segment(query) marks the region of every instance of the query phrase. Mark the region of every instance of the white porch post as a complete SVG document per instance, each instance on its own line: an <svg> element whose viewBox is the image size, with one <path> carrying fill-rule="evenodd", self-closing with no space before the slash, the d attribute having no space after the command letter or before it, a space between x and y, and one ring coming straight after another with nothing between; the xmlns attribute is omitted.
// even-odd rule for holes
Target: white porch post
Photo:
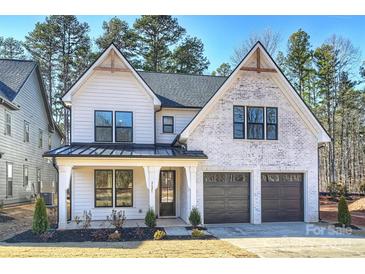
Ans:
<svg viewBox="0 0 365 274"><path fill-rule="evenodd" d="M61 229L65 229L67 224L67 189L69 189L71 176L72 166L60 166L58 167L59 175L59 191L58 195L59 213L58 211L59 219L58 228Z"/></svg>
<svg viewBox="0 0 365 274"><path fill-rule="evenodd" d="M159 166L143 166L146 180L146 184L147 188L149 191L149 207L153 209L156 214L156 208L155 203L156 205L155 198L156 193L155 195L156 190L158 187L160 171L161 167Z"/></svg>
<svg viewBox="0 0 365 274"><path fill-rule="evenodd" d="M197 170L196 166L184 166L185 169L187 181L188 186L190 190L190 210L194 207L198 206L197 205L196 190L196 174Z"/></svg>
<svg viewBox="0 0 365 274"><path fill-rule="evenodd" d="M259 169L256 169L252 171L251 188L250 186L251 191L250 196L252 197L251 202L251 223L256 224L260 224L261 222L261 174Z"/></svg>

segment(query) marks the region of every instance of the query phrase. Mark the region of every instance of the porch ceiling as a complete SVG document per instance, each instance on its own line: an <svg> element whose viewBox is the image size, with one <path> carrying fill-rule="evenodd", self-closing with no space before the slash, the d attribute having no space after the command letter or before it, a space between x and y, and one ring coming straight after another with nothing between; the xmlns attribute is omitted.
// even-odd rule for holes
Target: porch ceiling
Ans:
<svg viewBox="0 0 365 274"><path fill-rule="evenodd" d="M191 150L187 150L181 147L175 147L167 145L155 145L119 144L107 144L85 143L73 143L73 144L60 147L49 151L43 154L44 157L85 157L122 158L165 158L188 159L207 159L207 157L203 151Z"/></svg>

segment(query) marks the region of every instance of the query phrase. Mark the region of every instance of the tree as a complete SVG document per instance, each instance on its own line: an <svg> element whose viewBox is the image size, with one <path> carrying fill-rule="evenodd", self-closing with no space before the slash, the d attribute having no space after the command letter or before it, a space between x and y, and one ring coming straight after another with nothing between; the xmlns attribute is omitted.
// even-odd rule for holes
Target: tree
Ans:
<svg viewBox="0 0 365 274"><path fill-rule="evenodd" d="M142 58L141 62L142 69L149 71L166 71L169 66L169 60L171 56L171 51L169 47L179 41L185 33L185 29L179 25L177 19L170 16L142 16L136 20L133 26L136 33L138 41L137 44L137 51Z"/></svg>
<svg viewBox="0 0 365 274"><path fill-rule="evenodd" d="M181 73L202 74L204 70L208 68L210 62L208 60L204 55L204 46L203 42L199 39L195 37L186 37L182 43L173 51L171 58L171 62L172 64L169 70L171 72L177 73Z"/></svg>
<svg viewBox="0 0 365 274"><path fill-rule="evenodd" d="M106 49L113 42L119 50L120 49L124 55L132 64L135 63L136 51L137 36L133 30L129 28L129 26L127 22L118 18L119 17L114 17L108 21L104 21L102 27L104 33L100 37L96 39L96 44L100 51Z"/></svg>
<svg viewBox="0 0 365 274"><path fill-rule="evenodd" d="M41 198L37 198L36 202L35 207L32 224L32 232L36 234L42 234L46 232L49 227L48 219L47 214L46 207L43 198L39 197Z"/></svg>
<svg viewBox="0 0 365 274"><path fill-rule="evenodd" d="M212 75L215 76L229 76L232 70L230 64L228 63L222 63L216 70L212 72Z"/></svg>
<svg viewBox="0 0 365 274"><path fill-rule="evenodd" d="M49 96L49 102L53 109L55 108L53 99L54 95L54 85L56 74L57 51L58 41L56 38L56 25L51 22L49 17L47 17L44 23L39 23L41 22L36 23L34 30L29 33L25 38L25 46L28 51L32 57L39 65L41 73L44 79ZM57 122L59 122L58 117L55 117Z"/></svg>
<svg viewBox="0 0 365 274"><path fill-rule="evenodd" d="M24 48L21 42L11 37L6 38L0 37L0 56L1 58L12 59L25 59L26 57Z"/></svg>
<svg viewBox="0 0 365 274"><path fill-rule="evenodd" d="M275 56L277 49L281 39L280 33L276 32L274 32L270 29L266 29L261 33L251 33L249 37L249 38L242 42L242 44L234 50L234 52L231 58L232 62L234 65L238 65L253 46L259 41L261 42L270 54L270 55Z"/></svg>
<svg viewBox="0 0 365 274"><path fill-rule="evenodd" d="M310 78L313 77L312 59L313 53L310 43L310 36L306 32L301 29L297 30L299 31L293 33L289 38L287 47L288 51L287 56L282 59L281 54L279 58L283 60L279 62L284 64L289 78L291 82L294 86L299 94L309 102L310 86Z"/></svg>

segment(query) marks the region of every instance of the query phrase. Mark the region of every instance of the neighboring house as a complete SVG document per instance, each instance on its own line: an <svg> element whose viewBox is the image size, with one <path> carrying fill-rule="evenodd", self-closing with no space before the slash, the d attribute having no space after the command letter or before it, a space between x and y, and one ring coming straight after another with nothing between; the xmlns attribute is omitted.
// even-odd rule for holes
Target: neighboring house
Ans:
<svg viewBox="0 0 365 274"><path fill-rule="evenodd" d="M53 121L46 93L43 86L38 66L32 61L0 59L0 203L9 204L28 201L37 194L41 192L55 192L57 179L56 171L51 160L42 157L44 152L61 145L62 134Z"/></svg>
<svg viewBox="0 0 365 274"><path fill-rule="evenodd" d="M298 221L313 222L318 221L318 148L323 143L330 142L330 137L292 87L261 44L257 43L228 78L222 77L147 72L136 71L113 44L101 55L62 98L64 104L71 109L71 144L48 152L44 156L50 158L55 158L59 169L59 228L67 228L66 192L69 187L71 191L71 217L81 216L85 210L91 211L94 220L105 220L113 209L124 210L128 219L143 219L148 208L153 208L159 218L180 218L186 222L192 207L198 207L205 223L227 223L250 222L255 224L274 221Z"/></svg>

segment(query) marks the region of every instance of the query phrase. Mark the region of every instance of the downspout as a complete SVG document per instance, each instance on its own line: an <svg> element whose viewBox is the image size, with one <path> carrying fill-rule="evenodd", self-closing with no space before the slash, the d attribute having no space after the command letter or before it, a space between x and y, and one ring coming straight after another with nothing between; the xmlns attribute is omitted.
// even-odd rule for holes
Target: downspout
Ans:
<svg viewBox="0 0 365 274"><path fill-rule="evenodd" d="M56 189L57 199L57 222L56 224L58 229L59 221L59 171L57 166L56 163L55 157L52 157L52 162L53 166L56 170L57 178L57 185Z"/></svg>
<svg viewBox="0 0 365 274"><path fill-rule="evenodd" d="M326 146L322 144L323 145L318 146L317 153L318 169L318 175L317 173L318 180L317 178L318 182L318 217L319 221L321 221L320 212L320 149L324 148Z"/></svg>
<svg viewBox="0 0 365 274"><path fill-rule="evenodd" d="M154 142L155 146L157 142L156 143L157 136L156 129L157 131L156 126L156 113L161 111L162 109L161 105L160 108L154 112Z"/></svg>

